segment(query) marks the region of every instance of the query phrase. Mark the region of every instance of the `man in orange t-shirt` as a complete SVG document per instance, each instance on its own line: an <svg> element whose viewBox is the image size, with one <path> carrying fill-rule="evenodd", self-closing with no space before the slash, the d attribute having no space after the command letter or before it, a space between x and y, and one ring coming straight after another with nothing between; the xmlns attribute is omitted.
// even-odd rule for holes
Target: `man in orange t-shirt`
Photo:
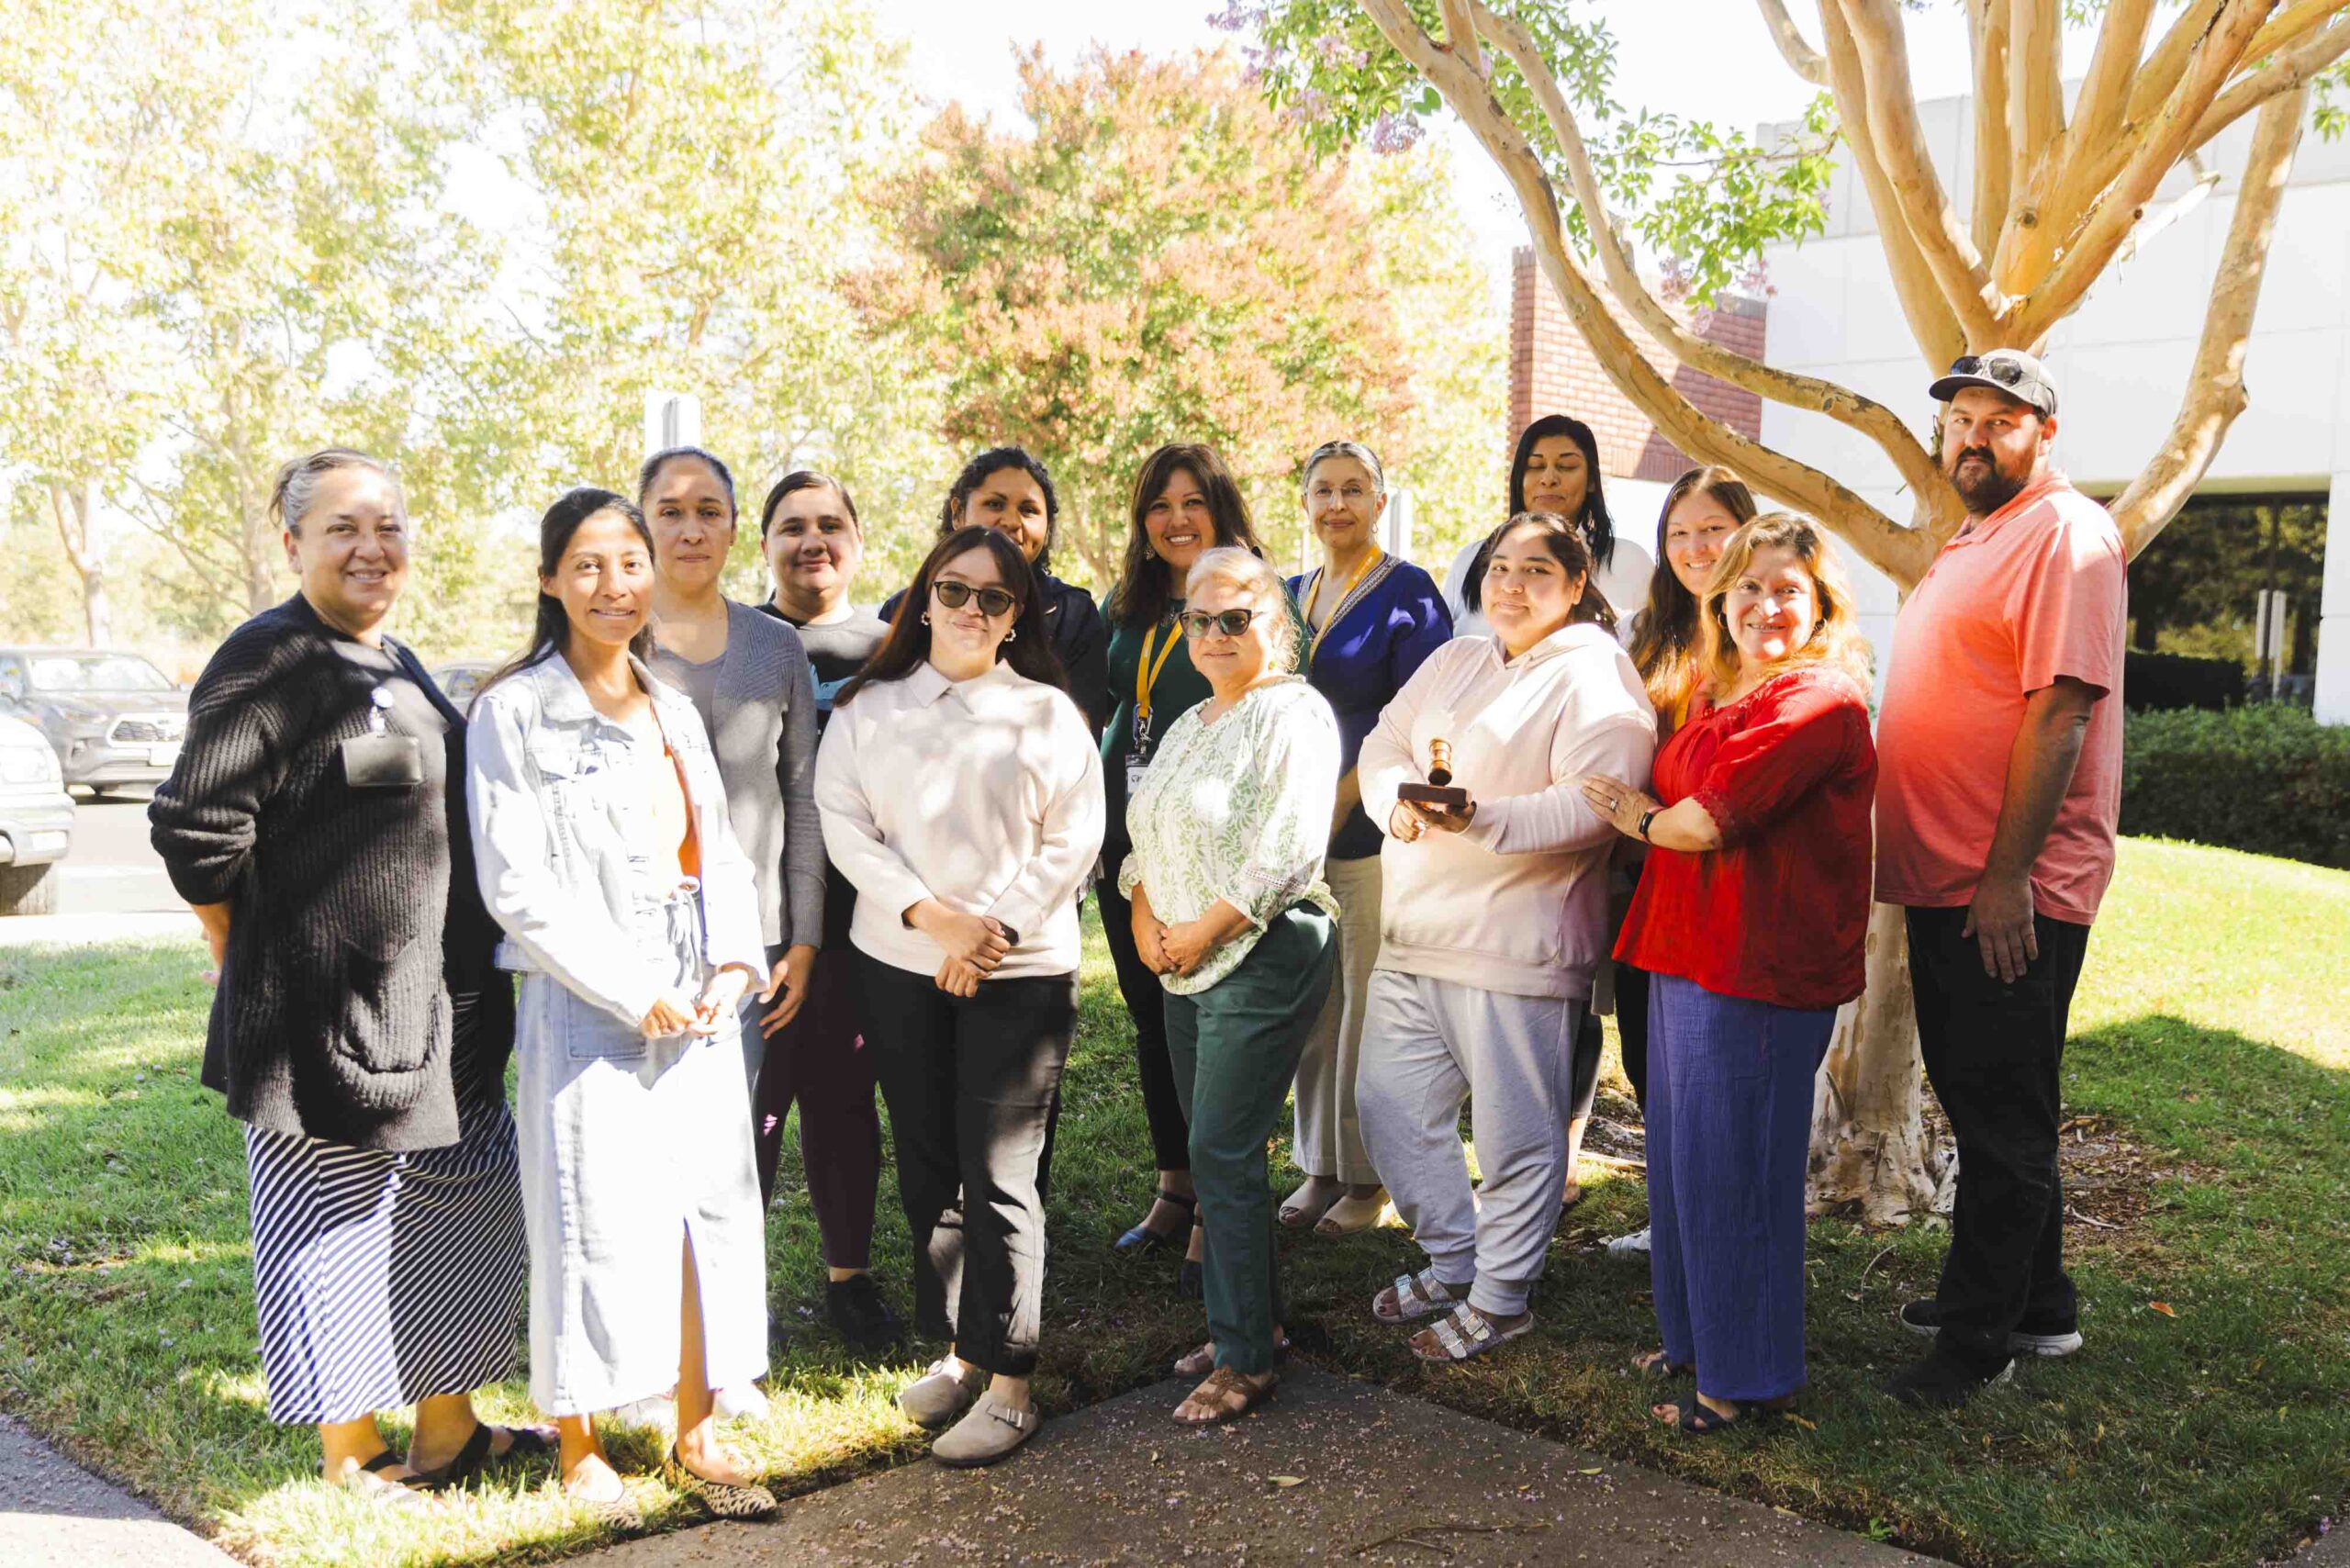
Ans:
<svg viewBox="0 0 2350 1568"><path fill-rule="evenodd" d="M2111 518L2051 466L2057 389L2039 360L2014 350L1962 358L1930 389L1942 403L1942 464L1970 514L1900 609L1880 715L1876 898L1905 907L1924 1067L1956 1135L1960 1163L1953 1238L1935 1298L1903 1307L1903 1326L1936 1338L1932 1353L1892 1380L1887 1390L1908 1404L1954 1406L2010 1373L2015 1354L2067 1355L2081 1346L2075 1290L2062 1265L2058 1068L2090 924L2113 869L2120 788L2127 557Z"/></svg>

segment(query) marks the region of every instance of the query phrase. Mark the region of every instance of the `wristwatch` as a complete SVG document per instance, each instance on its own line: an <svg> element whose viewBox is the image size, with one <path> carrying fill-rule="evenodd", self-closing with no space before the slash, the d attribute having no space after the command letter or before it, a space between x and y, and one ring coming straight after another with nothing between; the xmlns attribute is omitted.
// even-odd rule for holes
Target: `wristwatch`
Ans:
<svg viewBox="0 0 2350 1568"><path fill-rule="evenodd" d="M1645 842L1649 841L1649 833L1651 824L1654 818L1660 814L1662 808L1651 808L1643 812L1639 817L1637 827L1637 835Z"/></svg>

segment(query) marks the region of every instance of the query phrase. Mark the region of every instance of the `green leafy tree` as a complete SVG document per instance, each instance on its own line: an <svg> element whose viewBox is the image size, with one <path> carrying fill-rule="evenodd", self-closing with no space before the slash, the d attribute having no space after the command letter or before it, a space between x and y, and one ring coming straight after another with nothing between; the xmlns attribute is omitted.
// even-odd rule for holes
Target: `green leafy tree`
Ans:
<svg viewBox="0 0 2350 1568"><path fill-rule="evenodd" d="M1350 185L1366 216L1376 255L1370 277L1389 304L1396 337L1404 347L1408 403L1395 453L1382 452L1392 486L1409 487L1415 501L1414 554L1440 571L1460 543L1494 527L1506 502L1507 321L1494 307L1493 286L1454 199L1449 159L1426 147L1357 161Z"/></svg>
<svg viewBox="0 0 2350 1568"><path fill-rule="evenodd" d="M423 0L427 16L451 39L455 82L530 220L509 238L513 329L493 353L482 384L498 391L474 416L498 434L463 444L496 457L502 498L533 513L562 486L588 481L629 489L643 453L639 434L648 393L689 392L701 403L704 442L734 465L749 510L772 478L794 465L823 465L851 486L882 554L899 533L916 533L930 486L947 460L931 437L933 383L875 348L836 287L840 272L878 242L857 189L901 151L911 130L902 46L880 37L864 6L754 0L564 1ZM741 598L766 598L764 569L747 539L731 565L730 586Z"/></svg>
<svg viewBox="0 0 2350 1568"><path fill-rule="evenodd" d="M1830 134L1840 138L1867 201L1920 364L1937 374L1959 354L2009 345L2036 350L2126 249L2149 241L2177 209L2156 202L2163 181L2241 118L2255 121L2235 206L2176 421L2154 459L2111 504L2127 546L2142 550L2190 495L2245 400L2243 363L2283 187L2311 109L2350 51L2350 0L2189 0L2160 28L2154 0L1963 0L1973 39L1973 188L1952 193L1934 166L1911 84L1901 0L1821 0L1808 36L1780 0L1756 0L1786 67L1823 95L1785 144L1756 145L1730 131L1612 102L1613 41L1593 6L1570 0L1231 0L1222 22L1251 35L1267 98L1292 115L1311 145L1400 144L1443 109L1459 115L1515 192L1541 270L1612 382L1677 447L1699 461L1734 466L1766 497L1818 518L1898 585L1913 585L1964 512L1927 445L1886 407L1825 379L1779 369L1702 339L1666 308L1676 292L1705 301L1753 263L1765 244L1816 230ZM1880 907L1872 926L1870 991L1830 1046L1814 1163L1815 1202L1856 1200L1876 1217L1897 1218L1930 1202L1917 1051L1897 913ZM1746 437L1696 408L1671 384L1676 364L1843 425L1875 446L1900 478L1913 515L1889 517L1836 476ZM2098 34L2088 73L2069 106L2061 75L2064 24L2095 19ZM1647 330L1673 363L1646 359L1614 308ZM2340 118L2320 100L2320 128L2337 130ZM1655 261L1645 277L1635 256L1643 243Z"/></svg>
<svg viewBox="0 0 2350 1568"><path fill-rule="evenodd" d="M1036 53L1021 61L1022 103L1035 135L1006 135L951 106L923 132L926 156L878 193L902 252L863 275L859 297L870 321L899 330L946 385L943 433L964 450L1014 441L1047 463L1062 495L1068 571L1106 588L1126 535L1128 488L1141 456L1162 442L1196 440L1216 445L1252 490L1279 558L1293 559L1301 519L1293 490L1299 461L1317 442L1343 432L1403 454L1410 405L1407 354L1376 274L1381 259L1366 210L1349 193L1343 162L1324 160L1289 135L1225 54L1167 61L1095 51L1068 74L1054 74Z"/></svg>

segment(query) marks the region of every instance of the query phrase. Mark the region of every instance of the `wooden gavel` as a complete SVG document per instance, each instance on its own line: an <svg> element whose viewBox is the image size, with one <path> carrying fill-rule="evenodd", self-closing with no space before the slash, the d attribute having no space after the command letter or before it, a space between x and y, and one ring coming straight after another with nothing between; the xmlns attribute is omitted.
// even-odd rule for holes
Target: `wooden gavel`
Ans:
<svg viewBox="0 0 2350 1568"><path fill-rule="evenodd" d="M1429 763L1427 784L1405 783L1398 787L1398 800L1418 804L1438 806L1450 810L1460 810L1468 805L1470 798L1466 789L1452 786L1451 753L1449 742L1441 737L1432 737L1429 744Z"/></svg>

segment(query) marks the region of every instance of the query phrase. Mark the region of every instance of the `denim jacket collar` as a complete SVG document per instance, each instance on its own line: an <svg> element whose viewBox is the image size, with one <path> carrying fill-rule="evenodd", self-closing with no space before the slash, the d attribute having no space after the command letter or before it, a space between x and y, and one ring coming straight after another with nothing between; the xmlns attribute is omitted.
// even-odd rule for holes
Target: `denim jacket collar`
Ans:
<svg viewBox="0 0 2350 1568"><path fill-rule="evenodd" d="M559 651L521 671L520 678L532 681L543 718L559 722L589 723L604 718L594 707L578 678ZM688 701L658 680L646 665L632 653L628 655L630 666L643 688L646 690L666 730L669 729L678 703Z"/></svg>

